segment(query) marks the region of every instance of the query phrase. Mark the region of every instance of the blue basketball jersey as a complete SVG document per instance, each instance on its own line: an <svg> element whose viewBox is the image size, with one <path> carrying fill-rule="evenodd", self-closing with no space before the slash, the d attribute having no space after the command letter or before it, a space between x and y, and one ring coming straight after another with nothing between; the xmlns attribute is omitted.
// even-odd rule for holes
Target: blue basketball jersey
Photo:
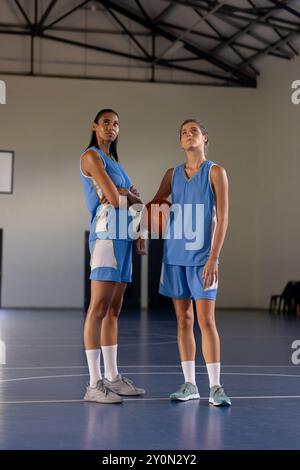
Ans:
<svg viewBox="0 0 300 470"><path fill-rule="evenodd" d="M80 171L83 187L85 200L91 215L91 219L89 241L91 242L97 239L123 239L131 240L127 233L128 225L132 219L129 214L127 209L114 208L111 204L101 204L101 198L103 194L102 190L93 177L88 176L83 173L81 166L81 158L80 161ZM88 149L96 152L103 161L104 167L116 187L130 189L131 185L131 180L119 162L114 161L106 155L99 149L93 146ZM121 220L122 227L119 225Z"/></svg>
<svg viewBox="0 0 300 470"><path fill-rule="evenodd" d="M167 264L186 266L200 266L205 264L209 256L216 224L216 210L215 199L210 180L210 172L212 167L215 163L206 159L194 176L188 178L185 172L185 163L174 168L172 179L172 204L168 226L166 232L166 237L170 237L164 240L164 248L163 261Z"/></svg>

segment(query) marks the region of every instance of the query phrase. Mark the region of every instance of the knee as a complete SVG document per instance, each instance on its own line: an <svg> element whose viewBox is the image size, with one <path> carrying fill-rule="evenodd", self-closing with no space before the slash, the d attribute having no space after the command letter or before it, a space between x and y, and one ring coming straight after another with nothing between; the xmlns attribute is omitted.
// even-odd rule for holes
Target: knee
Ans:
<svg viewBox="0 0 300 470"><path fill-rule="evenodd" d="M108 313L110 317L114 319L118 319L121 311L122 303L123 302L120 302L116 303L112 303L109 308Z"/></svg>
<svg viewBox="0 0 300 470"><path fill-rule="evenodd" d="M88 314L89 317L94 319L103 320L107 314L109 309L109 304L106 300L102 299L99 299L99 300L91 302L89 307Z"/></svg>
<svg viewBox="0 0 300 470"><path fill-rule="evenodd" d="M208 318L202 318L200 319L199 320L199 325L201 330L204 331L213 331L216 327L214 319Z"/></svg>
<svg viewBox="0 0 300 470"><path fill-rule="evenodd" d="M194 320L193 315L192 315L188 312L184 312L184 313L180 315L177 319L178 323L178 328L181 330L185 330L193 328Z"/></svg>

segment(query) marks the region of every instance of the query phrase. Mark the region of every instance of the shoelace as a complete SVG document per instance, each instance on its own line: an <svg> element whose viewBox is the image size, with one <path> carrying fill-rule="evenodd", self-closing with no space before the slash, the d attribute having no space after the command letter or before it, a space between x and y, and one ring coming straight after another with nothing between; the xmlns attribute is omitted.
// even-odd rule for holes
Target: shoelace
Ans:
<svg viewBox="0 0 300 470"><path fill-rule="evenodd" d="M215 393L219 393L217 392L224 393L225 393L223 387L221 386L217 388L216 388L214 392Z"/></svg>
<svg viewBox="0 0 300 470"><path fill-rule="evenodd" d="M183 393L185 393L186 389L188 388L187 385L188 384L184 384L181 386L181 390L179 390Z"/></svg>
<svg viewBox="0 0 300 470"><path fill-rule="evenodd" d="M133 385L133 381L125 377L121 376L120 377L121 381L128 385L133 389L136 388Z"/></svg>
<svg viewBox="0 0 300 470"><path fill-rule="evenodd" d="M105 394L106 397L110 391L109 392L108 388L103 384L104 383L99 381L97 385L97 389Z"/></svg>

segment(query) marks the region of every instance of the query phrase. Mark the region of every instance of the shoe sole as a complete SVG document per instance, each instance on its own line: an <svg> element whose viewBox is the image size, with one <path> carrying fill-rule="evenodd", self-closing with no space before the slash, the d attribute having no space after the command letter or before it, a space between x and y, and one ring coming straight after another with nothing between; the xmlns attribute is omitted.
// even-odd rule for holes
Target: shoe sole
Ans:
<svg viewBox="0 0 300 470"><path fill-rule="evenodd" d="M191 400L200 399L200 395L198 394L192 394L187 397L179 398L174 398L170 397L171 400L174 401L186 401Z"/></svg>
<svg viewBox="0 0 300 470"><path fill-rule="evenodd" d="M105 404L122 404L123 402L123 400L117 401L111 401L99 400L95 400L84 397L84 401L96 403Z"/></svg>
<svg viewBox="0 0 300 470"><path fill-rule="evenodd" d="M209 403L215 406L231 406L231 401L230 403L226 402L222 402L220 403L216 402L212 399L209 399Z"/></svg>

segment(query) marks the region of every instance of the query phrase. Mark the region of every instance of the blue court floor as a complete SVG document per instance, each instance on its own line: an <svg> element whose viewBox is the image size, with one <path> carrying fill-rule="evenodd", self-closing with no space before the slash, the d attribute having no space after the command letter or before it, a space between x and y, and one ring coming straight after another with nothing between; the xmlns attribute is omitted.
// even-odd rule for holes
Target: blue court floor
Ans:
<svg viewBox="0 0 300 470"><path fill-rule="evenodd" d="M208 404L208 379L199 346L197 361L197 380L202 400L183 403L171 403L167 397L183 382L176 344L176 323L173 313L166 311L142 313L135 311L123 312L120 320L119 369L123 374L133 379L137 385L146 388L147 394L141 398L128 398L122 405L106 405L82 402L88 375L82 341L83 312L77 311L60 311L0 310L1 339L6 344L6 364L0 367L0 449L153 449L187 450L204 449L300 449L300 365L293 365L291 358L293 351L291 346L294 340L300 340L300 319L285 317L274 317L263 311L217 311L218 326L222 344L222 383L233 404L231 408L216 408ZM200 340L197 332L198 345Z"/></svg>

